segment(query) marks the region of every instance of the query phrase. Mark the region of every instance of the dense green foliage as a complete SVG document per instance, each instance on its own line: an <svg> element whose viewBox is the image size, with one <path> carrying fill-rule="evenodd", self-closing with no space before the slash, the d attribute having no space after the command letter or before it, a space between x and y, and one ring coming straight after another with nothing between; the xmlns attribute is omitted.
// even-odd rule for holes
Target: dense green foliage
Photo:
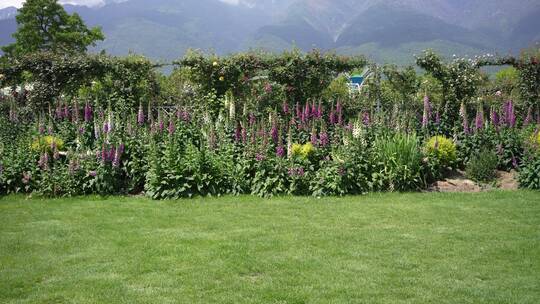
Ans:
<svg viewBox="0 0 540 304"><path fill-rule="evenodd" d="M2 83L14 86L10 96L3 92L0 106L2 133L0 188L1 193L23 192L50 195L145 193L155 199L231 194L249 194L271 196L287 194L320 196L355 194L376 191L407 191L425 189L432 182L445 177L451 169L472 167L511 170L527 166L531 149L531 132L538 129L540 114L537 107L519 93L499 91L504 88L517 88L519 84L509 69L491 82L477 67L494 63L459 59L447 64L432 52L417 60L429 73L419 76L413 68L369 66L363 86L360 90L349 88L347 78L352 73L358 73L365 64L364 58L349 58L315 52L303 54L296 51L275 55L251 53L222 57L191 53L176 63L180 66L169 77L157 74L149 61L139 57L116 58L103 55L62 55L51 53L35 53L12 60L1 68ZM486 180L485 175L470 173L476 180ZM494 157L477 159L485 150ZM519 80L526 73L517 65ZM503 63L524 62L514 58Z"/></svg>
<svg viewBox="0 0 540 304"><path fill-rule="evenodd" d="M105 39L99 27L88 29L78 14L69 15L57 0L27 0L18 12L17 17L18 29L13 35L16 40L13 44L1 47L8 57L15 57L40 51L44 51L58 53L82 53L86 52L87 48L94 45L96 41Z"/></svg>

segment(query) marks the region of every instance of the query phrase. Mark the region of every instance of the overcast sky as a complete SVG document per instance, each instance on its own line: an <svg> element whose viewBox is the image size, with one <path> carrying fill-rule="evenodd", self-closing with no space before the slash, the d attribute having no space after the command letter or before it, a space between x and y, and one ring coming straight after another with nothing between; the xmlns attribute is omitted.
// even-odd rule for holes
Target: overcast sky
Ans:
<svg viewBox="0 0 540 304"><path fill-rule="evenodd" d="M58 2L63 3L78 4L82 4L90 6L102 4L104 0L61 0ZM11 6L20 7L24 1L25 0L0 0L0 8L3 8ZM221 0L221 1L233 4L238 2L238 0Z"/></svg>
<svg viewBox="0 0 540 304"><path fill-rule="evenodd" d="M62 3L81 4L89 5L89 6L93 5L97 5L103 3L103 0L61 0L58 2ZM0 8L4 8L10 6L20 7L24 1L25 0L0 0Z"/></svg>

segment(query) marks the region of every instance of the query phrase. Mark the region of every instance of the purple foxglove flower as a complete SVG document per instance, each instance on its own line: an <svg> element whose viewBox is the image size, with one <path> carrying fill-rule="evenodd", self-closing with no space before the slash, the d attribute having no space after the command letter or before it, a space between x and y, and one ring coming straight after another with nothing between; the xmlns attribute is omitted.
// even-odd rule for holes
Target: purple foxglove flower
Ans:
<svg viewBox="0 0 540 304"><path fill-rule="evenodd" d="M362 119L363 123L365 126L369 126L371 123L370 115L369 112L365 112L363 113L363 117Z"/></svg>
<svg viewBox="0 0 540 304"><path fill-rule="evenodd" d="M161 118L158 122L158 127L160 132L163 132L164 128L164 121L161 120Z"/></svg>
<svg viewBox="0 0 540 304"><path fill-rule="evenodd" d="M514 106L513 101L510 101L508 106L509 108L509 114L508 119L509 127L515 127L516 123L516 119L515 110Z"/></svg>
<svg viewBox="0 0 540 304"><path fill-rule="evenodd" d="M59 153L59 151L55 142L54 141L52 147L53 155L53 159L58 160L60 156Z"/></svg>
<svg viewBox="0 0 540 304"><path fill-rule="evenodd" d="M258 160L259 162L264 160L265 158L265 156L261 153L257 153L255 159L256 157L257 162Z"/></svg>
<svg viewBox="0 0 540 304"><path fill-rule="evenodd" d="M87 102L84 109L84 118L85 122L88 122L92 120L92 110L91 106Z"/></svg>
<svg viewBox="0 0 540 304"><path fill-rule="evenodd" d="M82 126L78 128L78 131L80 135L83 135L85 132L85 128Z"/></svg>
<svg viewBox="0 0 540 304"><path fill-rule="evenodd" d="M118 168L120 165L121 158L121 154L119 153L119 149L116 149L114 156L113 155L112 165L114 168Z"/></svg>
<svg viewBox="0 0 540 304"><path fill-rule="evenodd" d="M318 145L318 139L316 131L313 129L311 133L311 138L310 140L313 145L316 146Z"/></svg>
<svg viewBox="0 0 540 304"><path fill-rule="evenodd" d="M72 111L72 122L74 123L78 123L79 121L79 105L77 100L75 100L74 105Z"/></svg>
<svg viewBox="0 0 540 304"><path fill-rule="evenodd" d="M247 132L246 128L243 128L243 126L241 132L242 142L245 144L247 141Z"/></svg>
<svg viewBox="0 0 540 304"><path fill-rule="evenodd" d="M256 118L254 114L252 113L250 113L249 116L249 125L251 126L255 125L256 121Z"/></svg>
<svg viewBox="0 0 540 304"><path fill-rule="evenodd" d="M297 169L297 175L303 177L305 175L305 171L303 167L301 167Z"/></svg>
<svg viewBox="0 0 540 304"><path fill-rule="evenodd" d="M431 110L432 110L430 101L428 96L426 95L424 98L424 107L422 121L422 127L425 128L427 127L430 121L431 117Z"/></svg>
<svg viewBox="0 0 540 304"><path fill-rule="evenodd" d="M170 135L174 134L175 130L175 125L173 121L171 119L169 122L168 128L168 132Z"/></svg>
<svg viewBox="0 0 540 304"><path fill-rule="evenodd" d="M274 123L271 130L271 137L274 143L277 143L278 141L279 134L277 125L278 124Z"/></svg>
<svg viewBox="0 0 540 304"><path fill-rule="evenodd" d="M476 117L475 120L475 130L477 130L477 131L482 129L484 124L484 117L482 108L480 107L477 111Z"/></svg>
<svg viewBox="0 0 540 304"><path fill-rule="evenodd" d="M311 114L312 118L318 118L318 112L317 108L318 109L315 103L316 102L313 102L311 108Z"/></svg>
<svg viewBox="0 0 540 304"><path fill-rule="evenodd" d="M323 114L323 108L321 103L319 103L317 110L317 118L320 119L322 118Z"/></svg>
<svg viewBox="0 0 540 304"><path fill-rule="evenodd" d="M64 107L64 111L63 115L65 119L69 119L69 117L70 113L69 108L67 104L65 104Z"/></svg>
<svg viewBox="0 0 540 304"><path fill-rule="evenodd" d="M310 119L311 115L311 109L309 103L306 103L305 107L304 108L304 114L303 112L304 118L306 121Z"/></svg>
<svg viewBox="0 0 540 304"><path fill-rule="evenodd" d="M493 126L497 129L499 128L500 124L500 118L498 112L494 109L492 109L491 112L490 116Z"/></svg>
<svg viewBox="0 0 540 304"><path fill-rule="evenodd" d="M512 165L515 169L516 168L518 167L518 163L516 157L514 156L512 156Z"/></svg>
<svg viewBox="0 0 540 304"><path fill-rule="evenodd" d="M267 83L264 88L265 92L267 93L271 93L272 91L272 85L269 83Z"/></svg>
<svg viewBox="0 0 540 304"><path fill-rule="evenodd" d="M436 113L435 119L435 123L436 125L440 125L440 113L438 110Z"/></svg>
<svg viewBox="0 0 540 304"><path fill-rule="evenodd" d="M282 105L282 110L285 115L288 115L289 113L289 106L287 102L285 100Z"/></svg>
<svg viewBox="0 0 540 304"><path fill-rule="evenodd" d="M69 161L68 170L68 171L70 175L74 175L80 168L80 167L79 163L77 159L73 159Z"/></svg>
<svg viewBox="0 0 540 304"><path fill-rule="evenodd" d="M327 132L321 132L319 135L319 145L322 147L324 147L328 146L329 142L329 137Z"/></svg>
<svg viewBox="0 0 540 304"><path fill-rule="evenodd" d="M285 155L285 150L283 146L281 145L279 145L276 149L276 156L280 158L283 158Z"/></svg>
<svg viewBox="0 0 540 304"><path fill-rule="evenodd" d="M463 121L463 130L466 135L470 134L470 131L468 119L464 118Z"/></svg>
<svg viewBox="0 0 540 304"><path fill-rule="evenodd" d="M533 120L533 115L532 106L529 106L526 117L524 121L524 126L526 126L530 125Z"/></svg>
<svg viewBox="0 0 540 304"><path fill-rule="evenodd" d="M335 125L337 121L336 119L334 110L332 109L329 116L329 122L331 125Z"/></svg>
<svg viewBox="0 0 540 304"><path fill-rule="evenodd" d="M514 127L515 125L516 119L514 109L514 105L512 100L510 100L506 102L504 106L504 120L505 124L509 127Z"/></svg>
<svg viewBox="0 0 540 304"><path fill-rule="evenodd" d="M47 171L49 168L48 164L49 162L49 156L47 152L46 152L42 154L38 163L38 165L42 170Z"/></svg>
<svg viewBox="0 0 540 304"><path fill-rule="evenodd" d="M105 163L107 161L108 157L108 152L105 146L105 145L102 146L101 155L101 159L100 159L102 163Z"/></svg>
<svg viewBox="0 0 540 304"><path fill-rule="evenodd" d="M89 171L88 174L90 177L96 177L97 176L97 172L95 171Z"/></svg>
<svg viewBox="0 0 540 304"><path fill-rule="evenodd" d="M108 134L110 130L109 122L107 121L105 121L103 125L103 129L102 130L104 134Z"/></svg>
<svg viewBox="0 0 540 304"><path fill-rule="evenodd" d="M300 106L298 102L296 104L296 116L298 120L301 120L302 112L300 108Z"/></svg>
<svg viewBox="0 0 540 304"><path fill-rule="evenodd" d="M143 107L141 102L138 112L137 117L137 122L139 125L143 125L145 121L145 117Z"/></svg>
<svg viewBox="0 0 540 304"><path fill-rule="evenodd" d="M235 131L234 138L235 142L240 142L241 138L242 138L242 134L241 134L242 132L240 124L237 124L236 129L235 127Z"/></svg>

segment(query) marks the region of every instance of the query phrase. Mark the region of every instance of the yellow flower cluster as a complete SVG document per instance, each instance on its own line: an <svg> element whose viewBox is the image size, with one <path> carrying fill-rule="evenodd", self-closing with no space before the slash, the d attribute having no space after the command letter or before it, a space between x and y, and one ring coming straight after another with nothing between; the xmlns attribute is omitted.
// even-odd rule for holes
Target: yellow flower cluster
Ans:
<svg viewBox="0 0 540 304"><path fill-rule="evenodd" d="M299 156L305 159L306 159L315 151L315 147L310 143L309 143L302 145L296 143L292 145L292 155L295 156Z"/></svg>
<svg viewBox="0 0 540 304"><path fill-rule="evenodd" d="M31 146L32 150L36 151L37 152L44 151L51 152L52 150L53 144L53 142L56 147L58 151L62 151L64 146L64 142L62 139L52 136L45 136L35 139Z"/></svg>

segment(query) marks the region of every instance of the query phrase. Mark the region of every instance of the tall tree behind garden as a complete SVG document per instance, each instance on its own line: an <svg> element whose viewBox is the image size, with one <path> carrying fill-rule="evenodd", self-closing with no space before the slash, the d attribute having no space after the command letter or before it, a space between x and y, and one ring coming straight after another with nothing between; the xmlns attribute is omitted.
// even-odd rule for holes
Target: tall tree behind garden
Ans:
<svg viewBox="0 0 540 304"><path fill-rule="evenodd" d="M104 39L103 35L100 28L96 27L89 29L82 20L78 14L69 15L59 3L55 0L27 0L21 9L19 9L16 19L18 24L18 30L13 36L17 42L2 48L6 55L10 57L23 55L39 51L48 51L58 53L82 53L86 51L89 46L95 45L95 42Z"/></svg>

